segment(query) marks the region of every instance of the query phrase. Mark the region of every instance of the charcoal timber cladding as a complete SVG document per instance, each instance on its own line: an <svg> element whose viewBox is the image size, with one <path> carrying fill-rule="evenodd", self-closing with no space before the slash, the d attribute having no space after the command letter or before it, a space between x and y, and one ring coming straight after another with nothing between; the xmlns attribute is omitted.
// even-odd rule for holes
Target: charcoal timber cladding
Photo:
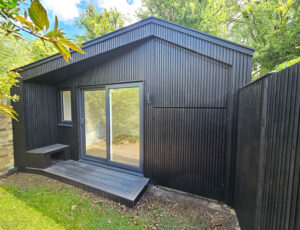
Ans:
<svg viewBox="0 0 300 230"><path fill-rule="evenodd" d="M142 82L144 91L143 128L143 174L153 183L228 202L232 200L235 150L237 107L237 89L250 82L253 50L237 44L156 18L148 18L138 23L91 41L84 45L86 56L76 53L72 53L74 61L67 66L61 56L56 55L24 67L22 73L21 92L22 98L16 109L25 116L18 123L14 122L15 150L16 165L21 168L26 168L22 159L26 150L58 143L70 145L70 156L72 160L79 160L81 145L79 121L80 121L80 88L84 87L137 82ZM72 89L72 126L58 126L58 106L57 91L64 88ZM151 95L151 101L147 102L147 95Z"/></svg>
<svg viewBox="0 0 300 230"><path fill-rule="evenodd" d="M242 88L239 93L238 128L235 192L234 206L242 229L249 230L293 230L300 229L300 183L299 179L300 169L300 130L299 126L300 100L300 65L299 63L280 72L272 73Z"/></svg>

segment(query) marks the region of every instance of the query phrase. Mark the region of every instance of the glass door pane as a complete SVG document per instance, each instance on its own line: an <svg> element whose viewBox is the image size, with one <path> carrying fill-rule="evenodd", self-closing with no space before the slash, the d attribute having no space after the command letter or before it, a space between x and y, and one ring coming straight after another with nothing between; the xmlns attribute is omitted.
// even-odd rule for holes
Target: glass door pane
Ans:
<svg viewBox="0 0 300 230"><path fill-rule="evenodd" d="M130 88L109 88L109 99L110 111L109 109L110 117L110 160L116 162L139 167L140 165L140 100L139 87L134 87Z"/></svg>
<svg viewBox="0 0 300 230"><path fill-rule="evenodd" d="M103 158L107 158L106 137L106 109L105 89L101 90L83 90L84 96L84 106L85 142L85 154L91 156Z"/></svg>

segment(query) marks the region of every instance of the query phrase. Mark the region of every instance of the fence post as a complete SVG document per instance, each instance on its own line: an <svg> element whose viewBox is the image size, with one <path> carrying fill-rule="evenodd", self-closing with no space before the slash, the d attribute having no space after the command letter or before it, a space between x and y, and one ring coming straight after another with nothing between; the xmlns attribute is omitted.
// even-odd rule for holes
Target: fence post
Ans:
<svg viewBox="0 0 300 230"><path fill-rule="evenodd" d="M259 169L258 174L257 193L255 218L254 226L256 230L260 230L261 228L262 203L262 197L264 181L264 175L266 154L265 147L265 139L266 121L267 109L268 101L267 101L269 82L269 78L265 78L263 81L262 87L261 108L261 119L260 121L261 125L259 145Z"/></svg>

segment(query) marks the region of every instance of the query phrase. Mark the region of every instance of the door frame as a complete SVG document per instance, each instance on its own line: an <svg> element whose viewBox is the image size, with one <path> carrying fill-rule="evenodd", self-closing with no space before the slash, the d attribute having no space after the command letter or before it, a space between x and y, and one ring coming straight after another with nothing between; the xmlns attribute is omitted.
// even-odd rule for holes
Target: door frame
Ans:
<svg viewBox="0 0 300 230"><path fill-rule="evenodd" d="M105 84L89 86L83 86L79 87L79 117L78 122L80 133L80 159L100 166L111 167L115 169L123 169L136 172L142 173L143 171L144 149L143 147L144 139L144 93L143 82L135 82L131 83ZM122 163L116 162L110 160L110 124L110 106L109 89L128 88L133 88L135 87L139 87L140 121L140 152L139 167ZM84 94L84 90L105 90L105 99L106 109L105 107L106 115L106 149L107 151L106 158L102 158L93 156L86 155L85 128Z"/></svg>

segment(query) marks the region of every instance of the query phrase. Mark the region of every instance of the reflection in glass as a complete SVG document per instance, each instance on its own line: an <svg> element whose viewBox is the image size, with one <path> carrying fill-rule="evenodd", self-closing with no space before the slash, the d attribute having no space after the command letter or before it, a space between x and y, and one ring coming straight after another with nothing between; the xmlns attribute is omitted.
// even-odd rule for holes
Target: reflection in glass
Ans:
<svg viewBox="0 0 300 230"><path fill-rule="evenodd" d="M94 156L97 157L106 158L107 153L106 148L106 125L105 102L105 90L88 90L84 92L84 101L85 123L85 133L86 151L86 155Z"/></svg>
<svg viewBox="0 0 300 230"><path fill-rule="evenodd" d="M65 121L70 121L72 120L71 113L71 91L69 90L66 90L62 91L62 96L63 108L63 112L62 116L63 114L62 120Z"/></svg>
<svg viewBox="0 0 300 230"><path fill-rule="evenodd" d="M123 88L109 89L110 107L110 131L111 129L110 138L110 160L113 161L126 164L135 166L139 166L140 148L140 113L139 90L138 86L133 88Z"/></svg>

